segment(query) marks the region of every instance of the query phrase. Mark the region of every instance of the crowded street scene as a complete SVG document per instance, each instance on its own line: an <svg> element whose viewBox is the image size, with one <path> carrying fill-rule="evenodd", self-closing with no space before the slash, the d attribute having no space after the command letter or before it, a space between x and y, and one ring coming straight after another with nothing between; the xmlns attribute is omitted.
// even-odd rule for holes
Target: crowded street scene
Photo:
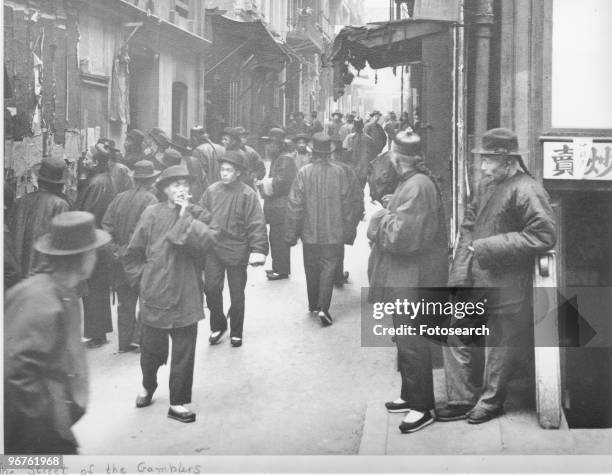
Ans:
<svg viewBox="0 0 612 475"><path fill-rule="evenodd" d="M612 250L612 112L600 105L612 101L610 86L602 80L612 63L602 44L612 40L612 5L604 0L538 2L387 0L107 0L4 1L4 453L11 469L21 455L66 455L64 473L200 473L208 455L400 455L395 471L416 471L411 455L612 455ZM169 465L148 466L133 456L185 456L185 470ZM589 25L600 36L566 39L562 32L575 24ZM133 465L121 466L85 463L95 456L127 456ZM578 54L594 73L588 79L563 67Z"/></svg>

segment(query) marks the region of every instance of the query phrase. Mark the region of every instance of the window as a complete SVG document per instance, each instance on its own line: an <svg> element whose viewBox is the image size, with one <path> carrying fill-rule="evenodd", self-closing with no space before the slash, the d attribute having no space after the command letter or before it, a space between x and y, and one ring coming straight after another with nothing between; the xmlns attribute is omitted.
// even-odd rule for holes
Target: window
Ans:
<svg viewBox="0 0 612 475"><path fill-rule="evenodd" d="M187 97L188 89L186 85L179 82L174 82L172 88L172 139L178 134L185 136L187 136Z"/></svg>
<svg viewBox="0 0 612 475"><path fill-rule="evenodd" d="M609 48L612 43L612 3L608 0L554 0L553 7L552 60L552 89L551 120L553 128L612 129L612 89L609 84L612 73L612 55Z"/></svg>

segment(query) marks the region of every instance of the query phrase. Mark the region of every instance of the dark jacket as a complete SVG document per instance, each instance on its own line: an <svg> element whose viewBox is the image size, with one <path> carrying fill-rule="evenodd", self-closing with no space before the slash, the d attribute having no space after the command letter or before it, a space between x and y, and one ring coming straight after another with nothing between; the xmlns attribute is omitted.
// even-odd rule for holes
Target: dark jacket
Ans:
<svg viewBox="0 0 612 475"><path fill-rule="evenodd" d="M364 196L363 189L356 174L351 165L340 161L334 161L334 163L343 168L348 179L349 187L349 192L351 197L350 202L351 203L349 212L351 217L351 226L354 231L353 238L344 243L351 245L353 244L357 227L364 215Z"/></svg>
<svg viewBox="0 0 612 475"><path fill-rule="evenodd" d="M100 229L102 220L108 206L117 194L114 181L109 172L102 172L94 175L80 196L77 202L77 209L81 211L87 211L94 214L96 226Z"/></svg>
<svg viewBox="0 0 612 475"><path fill-rule="evenodd" d="M247 145L244 145L239 148L245 153L246 158L247 172L243 175L243 179L242 181L252 188L255 189L254 181L263 179L266 174L266 167L264 161L255 149Z"/></svg>
<svg viewBox="0 0 612 475"><path fill-rule="evenodd" d="M342 244L352 242L355 236L355 232L352 221L351 206L351 193L349 179L344 169L335 163L315 157L311 163L303 167L298 173L290 192L286 222L285 240L291 245L295 244L300 236L304 244Z"/></svg>
<svg viewBox="0 0 612 475"><path fill-rule="evenodd" d="M147 207L137 225L124 257L124 270L129 284L140 289L140 316L144 324L154 327L168 329L188 326L204 318L201 275L204 256L211 248L216 234L205 223L210 221L210 215L198 206L190 205L183 216L179 218L179 209L170 207L166 201Z"/></svg>
<svg viewBox="0 0 612 475"><path fill-rule="evenodd" d="M61 439L77 444L70 428L85 412L88 396L88 384L86 360L81 339L81 314L76 293L72 290L61 287L49 274L39 273L18 284L7 292L4 310L4 336L5 428L10 435L12 423L33 431L47 431L51 428Z"/></svg>
<svg viewBox="0 0 612 475"><path fill-rule="evenodd" d="M208 186L220 180L220 168L219 159L226 150L223 146L210 142L208 142L200 145L192 151L192 156L199 160L203 168L207 175L207 180Z"/></svg>
<svg viewBox="0 0 612 475"><path fill-rule="evenodd" d="M476 198L468 206L462 223L460 236L450 274L449 285L504 288L503 298L499 306L487 305L492 312L514 313L519 311L523 302L531 290L533 266L535 256L552 248L556 241L555 219L548 195L541 185L528 175L520 172L498 184L486 178L481 183ZM469 244L473 246L474 254L468 248Z"/></svg>
<svg viewBox="0 0 612 475"><path fill-rule="evenodd" d="M63 212L69 211L71 207L67 199L42 189L29 193L18 199L15 203L9 224L9 229L12 240L12 248L19 266L19 271L22 277L26 277L37 269L45 258L34 249L34 243L39 237L48 232L49 226L53 217Z"/></svg>
<svg viewBox="0 0 612 475"><path fill-rule="evenodd" d="M367 237L373 244L369 260L368 275L370 284L369 301L387 301L403 297L401 288L414 287L433 287L445 285L448 273L448 246L443 212L439 195L433 181L425 174L413 170L404 174L386 209L378 210L371 218L367 232Z"/></svg>
<svg viewBox="0 0 612 475"><path fill-rule="evenodd" d="M130 174L130 169L125 165L121 163L109 163L109 173L113 181L116 193L120 193L128 190L133 188L134 184Z"/></svg>
<svg viewBox="0 0 612 475"><path fill-rule="evenodd" d="M362 132L358 133L355 132L348 135L343 143L343 147L346 151L345 154L349 157L348 160L353 167L357 175L363 188L367 180L369 163L377 156L374 153L374 141L367 135Z"/></svg>
<svg viewBox="0 0 612 475"><path fill-rule="evenodd" d="M257 193L244 183L237 181L227 186L222 182L218 182L210 186L203 195L200 205L211 214L211 226L220 232L214 246L214 251L225 265L232 266L247 265L250 253L268 254L268 240L265 221Z"/></svg>
<svg viewBox="0 0 612 475"><path fill-rule="evenodd" d="M370 137L374 141L373 150L373 155L376 156L381 153L387 143L387 136L382 126L378 123L371 122L366 124L364 128L364 133Z"/></svg>
<svg viewBox="0 0 612 475"><path fill-rule="evenodd" d="M286 151L282 151L277 157L272 158L268 177L272 179L272 196L264 196L264 212L267 224L280 224L284 222L286 212L288 197L296 172L295 164L290 153Z"/></svg>
<svg viewBox="0 0 612 475"><path fill-rule="evenodd" d="M107 209L102 221L102 228L111 234L112 240L109 246L113 261L113 280L116 285L125 285L126 281L123 271L121 261L126 252L127 248L137 224L142 214L147 207L157 203L156 197L149 191L141 186L121 193L115 197Z"/></svg>

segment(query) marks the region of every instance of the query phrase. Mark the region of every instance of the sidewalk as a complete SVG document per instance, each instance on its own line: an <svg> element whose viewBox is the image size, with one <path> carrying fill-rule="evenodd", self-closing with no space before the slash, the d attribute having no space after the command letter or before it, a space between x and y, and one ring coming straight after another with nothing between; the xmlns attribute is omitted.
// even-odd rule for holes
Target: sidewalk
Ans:
<svg viewBox="0 0 612 475"><path fill-rule="evenodd" d="M545 455L612 454L612 429L570 429L564 420L561 428L557 430L542 429L538 423L533 401L533 389L525 379L512 382L504 414L498 418L480 425L470 425L464 420L452 422L437 422L417 432L410 434L401 434L398 427L403 418L403 414L389 414L384 407L384 401L373 401L368 404L364 424L363 434L359 450L359 455ZM435 369L434 373L435 389L436 395L444 395L444 377L442 369ZM446 403L442 398L436 402L440 407Z"/></svg>

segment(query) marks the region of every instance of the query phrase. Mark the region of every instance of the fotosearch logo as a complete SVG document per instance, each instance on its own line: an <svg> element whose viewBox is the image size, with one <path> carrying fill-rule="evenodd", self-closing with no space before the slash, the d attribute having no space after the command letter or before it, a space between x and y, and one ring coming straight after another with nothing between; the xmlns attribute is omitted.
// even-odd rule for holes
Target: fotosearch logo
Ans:
<svg viewBox="0 0 612 475"><path fill-rule="evenodd" d="M387 316L396 316L407 317L413 320L420 316L430 316L453 317L457 319L462 319L466 317L481 316L485 314L487 298L481 301L473 302L451 302L430 301L423 299L417 302L406 299L397 299L393 302L374 302L372 316L375 320L379 320Z"/></svg>

